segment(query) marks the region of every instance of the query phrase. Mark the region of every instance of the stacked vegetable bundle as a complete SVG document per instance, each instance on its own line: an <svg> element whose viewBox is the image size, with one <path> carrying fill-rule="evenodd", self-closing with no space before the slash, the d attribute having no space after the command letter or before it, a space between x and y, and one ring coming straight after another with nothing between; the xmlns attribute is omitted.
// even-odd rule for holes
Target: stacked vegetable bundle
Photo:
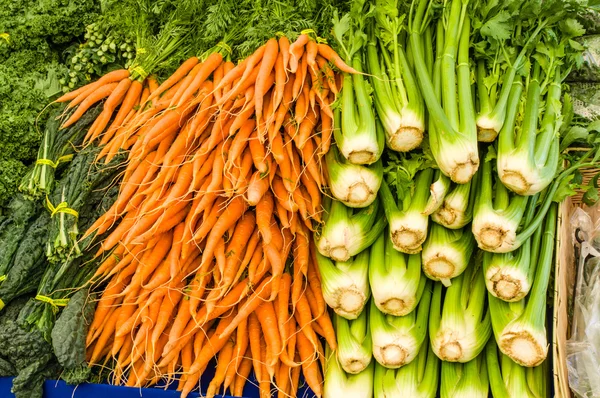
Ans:
<svg viewBox="0 0 600 398"><path fill-rule="evenodd" d="M303 33L291 44L285 36L269 41L237 65L223 59L228 47L222 43L201 57L189 58L172 76L156 88L150 80L147 89L140 68L112 72L95 82L60 98L76 110L62 125L68 128L96 102L106 97L102 110L84 138L88 142L99 140L103 147L95 161L109 163L120 149L129 151L119 194L111 208L90 227L84 236L103 235L119 223L102 241L96 257L107 254L92 279L108 283L100 298L87 337L89 364L112 361L113 382L134 386L152 385L164 377L171 379L181 372L178 385L184 397L196 387L211 358L218 357L217 372L207 391L211 396L223 388L240 395L252 367L264 396L269 396L272 381L283 395L295 396L301 367L307 384L320 396L322 379L319 362L325 358L319 335L325 338L332 349L336 347L335 335L322 295L311 236L314 222L321 222L322 157L331 145L333 116L331 105L342 83L330 65L347 72L353 72L330 47Z"/></svg>
<svg viewBox="0 0 600 398"><path fill-rule="evenodd" d="M561 105L562 81L580 57L580 47L571 39L584 33L578 22L567 17L578 6L569 2L495 2L483 4L454 0L442 6L426 0L415 0L409 5L383 0L374 2L354 1L350 13L334 21L334 32L346 61L358 70L367 70L369 75L346 75L336 116L335 144L326 159L333 199L325 201L326 215L316 244L325 300L333 310L339 348L328 355L324 390L326 396L408 396L431 397L488 396L490 387L494 397L546 397L547 369L546 295L552 267L558 202L571 192L570 185L579 168L594 165L600 155L595 136L582 137L589 149L568 160L560 154L561 136L569 127L573 111ZM562 170L564 159L570 164Z"/></svg>

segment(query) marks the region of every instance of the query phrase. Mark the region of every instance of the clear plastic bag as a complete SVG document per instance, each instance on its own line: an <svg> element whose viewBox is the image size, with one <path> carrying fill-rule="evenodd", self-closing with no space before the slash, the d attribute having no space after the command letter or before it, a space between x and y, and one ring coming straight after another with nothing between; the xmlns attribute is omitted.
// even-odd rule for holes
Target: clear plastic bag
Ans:
<svg viewBox="0 0 600 398"><path fill-rule="evenodd" d="M589 214L578 208L571 218L571 225L577 241L581 242L577 278L574 295L574 302L571 337L566 343L567 355L567 364L570 386L577 397L594 398L600 398L600 244L600 225L593 223Z"/></svg>

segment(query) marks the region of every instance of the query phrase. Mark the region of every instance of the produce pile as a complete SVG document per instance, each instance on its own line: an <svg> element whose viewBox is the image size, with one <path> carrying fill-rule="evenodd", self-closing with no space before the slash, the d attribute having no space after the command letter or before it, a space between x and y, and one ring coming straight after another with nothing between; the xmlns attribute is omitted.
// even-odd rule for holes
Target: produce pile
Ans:
<svg viewBox="0 0 600 398"><path fill-rule="evenodd" d="M579 169L597 166L600 155L599 125L575 114L565 78L583 63L580 40L586 29L575 17L589 13L583 4L566 0L511 2L355 0L348 2L251 3L175 1L103 4L102 23L87 25L83 44L66 61L68 69L37 124L44 127L35 162L26 171L0 222L0 324L40 355L25 353L0 334L0 375L18 375L13 386L18 397L40 396L43 378L61 377L70 383L105 382L136 387L171 384L185 397L198 389L209 397L224 393L239 396L254 379L261 396L296 397L305 383L316 396L337 397L441 396L522 397L547 397L549 377L546 305L554 258L558 202L582 188L589 203L599 198L596 185L582 186ZM212 380L203 376L214 367Z"/></svg>

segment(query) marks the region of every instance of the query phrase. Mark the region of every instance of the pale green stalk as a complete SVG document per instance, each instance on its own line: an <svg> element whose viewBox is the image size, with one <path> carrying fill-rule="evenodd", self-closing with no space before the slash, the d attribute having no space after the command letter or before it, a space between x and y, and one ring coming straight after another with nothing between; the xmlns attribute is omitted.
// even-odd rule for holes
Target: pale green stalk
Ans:
<svg viewBox="0 0 600 398"><path fill-rule="evenodd" d="M375 364L374 393L374 398L410 397L411 398L435 398L437 393L439 378L439 371L440 361L431 350L427 344L423 344L416 359L410 363L398 369L392 369L386 368L377 363Z"/></svg>
<svg viewBox="0 0 600 398"><path fill-rule="evenodd" d="M421 256L417 254L407 255L394 249L388 234L385 230L370 248L369 273L369 279L374 303L381 312L397 316L404 316L414 310L425 287L426 280L421 271Z"/></svg>
<svg viewBox="0 0 600 398"><path fill-rule="evenodd" d="M346 261L370 246L381 233L385 227L386 221L379 200L374 201L371 205L359 210L354 210L335 200L324 200L326 215L324 221L324 225L320 233L317 237L317 248L321 254L336 261Z"/></svg>
<svg viewBox="0 0 600 398"><path fill-rule="evenodd" d="M475 246L475 242L470 231L466 229L451 230L435 223L431 225L428 237L423 246L422 256L423 272L429 278L436 281L440 281L448 287L451 283L451 279L457 277L466 269L469 262Z"/></svg>
<svg viewBox="0 0 600 398"><path fill-rule="evenodd" d="M323 292L323 296L326 302L337 314L348 319L356 319L361 313L370 296L370 292L368 280L369 264L369 249L365 249L350 260L343 262L335 262L318 252L316 253L317 263L321 277L321 281Z"/></svg>
<svg viewBox="0 0 600 398"><path fill-rule="evenodd" d="M399 317L385 314L379 310L372 299L370 309L370 325L373 344L373 354L378 363L388 368L398 368L409 363L415 359L427 335L427 326L431 296L431 283L427 282L416 309L407 315Z"/></svg>
<svg viewBox="0 0 600 398"><path fill-rule="evenodd" d="M395 249L405 253L414 254L422 250L422 245L427 237L428 221L429 217L423 213L429 197L429 188L433 174L433 170L429 168L416 173L414 193L411 198L405 200L402 204L402 208L400 210L386 182L383 180L380 190L381 198L385 212L387 218L390 226L390 236Z"/></svg>
<svg viewBox="0 0 600 398"><path fill-rule="evenodd" d="M367 368L371 362L372 356L372 344L367 311L365 310L354 320L348 320L338 315L334 315L337 343L338 343L337 356L339 362L345 372L352 374L358 374Z"/></svg>
<svg viewBox="0 0 600 398"><path fill-rule="evenodd" d="M455 362L466 362L470 361L480 354L492 333L492 327L490 319L490 313L486 304L486 290L480 263L480 259L476 255L476 259L461 275L454 279L454 283L445 290L445 294L442 298L443 287L440 283L436 283L432 299L429 326L429 331L432 349L441 360Z"/></svg>

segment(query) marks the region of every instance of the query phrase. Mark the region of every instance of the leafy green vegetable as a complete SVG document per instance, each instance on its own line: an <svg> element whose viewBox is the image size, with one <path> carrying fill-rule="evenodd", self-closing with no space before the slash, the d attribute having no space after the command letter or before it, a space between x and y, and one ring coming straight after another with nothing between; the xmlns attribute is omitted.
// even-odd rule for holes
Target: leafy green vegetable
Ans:
<svg viewBox="0 0 600 398"><path fill-rule="evenodd" d="M19 243L24 236L29 220L38 213L39 205L26 199L19 193L10 203L8 216L0 221L0 276L5 275L10 265L13 260L13 256L18 247Z"/></svg>
<svg viewBox="0 0 600 398"><path fill-rule="evenodd" d="M89 295L89 288L83 288L74 294L71 298L68 304L57 320L51 334L54 352L60 364L66 370L62 377L70 384L78 384L83 382L89 377L90 369L86 363L86 335L96 307L94 297Z"/></svg>
<svg viewBox="0 0 600 398"><path fill-rule="evenodd" d="M51 345L45 341L39 331L27 332L17 325L16 318L28 298L23 297L13 301L0 315L0 354L13 368L17 376L13 382L12 392L19 398L42 398L43 379L57 377L58 371Z"/></svg>

